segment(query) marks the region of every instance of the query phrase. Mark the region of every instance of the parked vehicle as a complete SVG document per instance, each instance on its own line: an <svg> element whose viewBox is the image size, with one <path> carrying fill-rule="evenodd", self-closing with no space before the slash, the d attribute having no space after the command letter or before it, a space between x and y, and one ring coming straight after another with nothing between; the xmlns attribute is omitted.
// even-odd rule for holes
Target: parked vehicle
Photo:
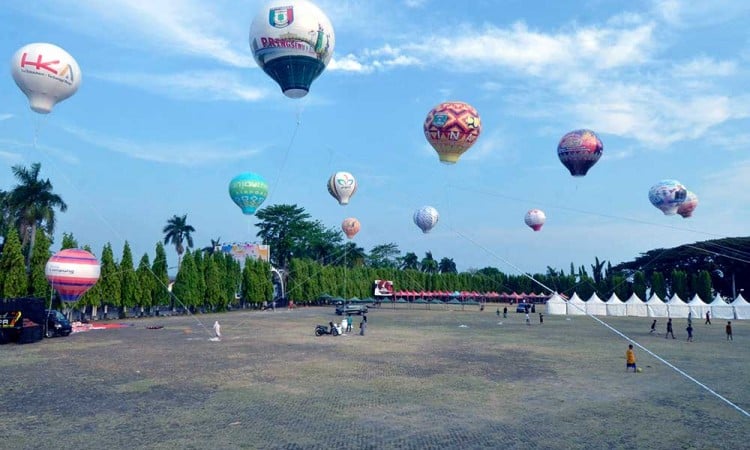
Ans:
<svg viewBox="0 0 750 450"><path fill-rule="evenodd" d="M60 311L54 310L46 310L45 313L46 317L46 321L44 333L44 337L51 338L57 336L68 336L72 331L72 325L64 315Z"/></svg>
<svg viewBox="0 0 750 450"><path fill-rule="evenodd" d="M516 312L519 313L525 313L529 311L531 311L532 305L528 303L518 303L517 305Z"/></svg>
<svg viewBox="0 0 750 450"><path fill-rule="evenodd" d="M329 322L330 328L323 325L317 325L315 329L315 335L320 336L325 334L330 335L337 336L341 334L341 331L337 325L333 324L333 322Z"/></svg>
<svg viewBox="0 0 750 450"><path fill-rule="evenodd" d="M353 304L348 304L344 305L340 305L336 307L336 314L339 315L350 314L354 314L359 315L366 314L369 310L367 305Z"/></svg>

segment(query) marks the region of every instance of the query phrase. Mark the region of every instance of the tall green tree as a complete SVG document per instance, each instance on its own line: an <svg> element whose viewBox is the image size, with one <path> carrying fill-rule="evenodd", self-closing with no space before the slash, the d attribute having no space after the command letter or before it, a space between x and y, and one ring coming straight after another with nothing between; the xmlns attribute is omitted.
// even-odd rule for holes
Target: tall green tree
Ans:
<svg viewBox="0 0 750 450"><path fill-rule="evenodd" d="M121 277L119 272L119 268L115 260L111 245L108 241L104 246L102 251L100 275L99 281L90 289L89 293L84 295L83 299L89 306L117 307L121 306ZM91 296L87 295L92 292ZM95 301L95 304L90 304Z"/></svg>
<svg viewBox="0 0 750 450"><path fill-rule="evenodd" d="M688 279L687 272L680 270L672 270L670 277L671 287L670 292L671 290L672 295L678 295L681 299L685 301L689 300Z"/></svg>
<svg viewBox="0 0 750 450"><path fill-rule="evenodd" d="M347 242L343 245L342 252L344 256L343 260L341 261L341 265L345 265L348 267L359 267L364 266L366 257L366 253L365 249L359 246L355 243L350 241L351 242Z"/></svg>
<svg viewBox="0 0 750 450"><path fill-rule="evenodd" d="M30 261L36 235L36 227L42 227L52 237L56 222L55 210L59 209L62 213L67 210L67 205L60 196L53 192L53 186L49 179L40 179L39 174L41 167L41 163L33 163L30 168L18 165L12 167L12 171L19 183L8 193L7 202L15 217L15 223L18 228L23 248L27 249L27 262Z"/></svg>
<svg viewBox="0 0 750 450"><path fill-rule="evenodd" d="M51 242L43 229L37 228L36 233L35 244L31 258L30 265L29 292L30 296L47 299L51 297L51 287L46 278L45 271L46 264L51 255L50 247Z"/></svg>
<svg viewBox="0 0 750 450"><path fill-rule="evenodd" d="M157 242L155 251L155 255L151 270L153 277L153 290L152 292L153 306L170 305L174 310L174 304L173 299L169 292L168 287L170 282L168 274L168 269L166 252L162 242Z"/></svg>
<svg viewBox="0 0 750 450"><path fill-rule="evenodd" d="M187 223L187 215L180 216L175 215L167 221L167 225L163 228L164 238L164 244L170 244L175 246L175 249L178 255L178 271L182 261L182 256L185 251L185 247L184 244L186 243L188 249L193 248L193 239L191 233L195 232L195 228Z"/></svg>
<svg viewBox="0 0 750 450"><path fill-rule="evenodd" d="M186 257L179 269L173 286L172 293L176 301L186 307L195 307L200 306L202 300L198 296L198 275L193 259L189 250L186 253Z"/></svg>
<svg viewBox="0 0 750 450"><path fill-rule="evenodd" d="M140 306L144 308L154 306L153 298L156 284L155 276L152 274L150 262L148 254L144 253L140 260L136 273L137 287L137 306Z"/></svg>
<svg viewBox="0 0 750 450"><path fill-rule="evenodd" d="M61 245L61 250L68 249L72 249L79 248L79 246L78 242L75 238L72 233L69 233L65 232L64 234L63 232L63 237Z"/></svg>
<svg viewBox="0 0 750 450"><path fill-rule="evenodd" d="M654 292L657 295L663 300L667 301L667 292L665 279L662 273L656 271L651 274L651 291L653 296Z"/></svg>
<svg viewBox="0 0 750 450"><path fill-rule="evenodd" d="M632 275L633 279L633 291L640 299L644 301L648 300L646 297L647 288L648 288L645 274L641 271L637 271Z"/></svg>
<svg viewBox="0 0 750 450"><path fill-rule="evenodd" d="M122 255L119 266L120 270L121 290L121 303L123 310L137 306L138 302L138 279L135 272L133 258L130 246L127 240L125 241Z"/></svg>
<svg viewBox="0 0 750 450"><path fill-rule="evenodd" d="M710 273L707 271L703 270L698 272L697 280L696 285L696 294L705 302L710 302L713 300L712 289L712 281Z"/></svg>
<svg viewBox="0 0 750 450"><path fill-rule="evenodd" d="M212 308L217 309L224 303L224 291L222 288L222 284L220 267L220 255L206 258L205 263L205 278L206 292L204 302Z"/></svg>
<svg viewBox="0 0 750 450"><path fill-rule="evenodd" d="M26 295L28 282L26 269L23 255L21 249L21 243L17 231L12 227L8 232L5 239L2 256L0 258L0 297L5 298L11 298L20 297Z"/></svg>

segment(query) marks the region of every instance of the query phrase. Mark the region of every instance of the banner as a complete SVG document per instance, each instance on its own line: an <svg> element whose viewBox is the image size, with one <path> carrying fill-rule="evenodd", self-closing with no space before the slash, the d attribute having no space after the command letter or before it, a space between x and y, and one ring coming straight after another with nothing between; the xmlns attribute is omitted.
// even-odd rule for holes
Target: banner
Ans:
<svg viewBox="0 0 750 450"><path fill-rule="evenodd" d="M270 246L266 245L251 243L232 243L228 244L223 244L214 250L231 255L234 259L242 264L244 264L246 258L268 262L270 259Z"/></svg>
<svg viewBox="0 0 750 450"><path fill-rule="evenodd" d="M389 280L375 280L374 285L374 297L383 296L393 296L394 292L393 286L393 282Z"/></svg>

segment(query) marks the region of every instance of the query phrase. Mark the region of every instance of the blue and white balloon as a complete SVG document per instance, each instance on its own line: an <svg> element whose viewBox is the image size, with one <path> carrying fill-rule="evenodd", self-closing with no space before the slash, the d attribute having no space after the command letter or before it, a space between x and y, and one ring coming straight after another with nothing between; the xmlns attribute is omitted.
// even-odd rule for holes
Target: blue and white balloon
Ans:
<svg viewBox="0 0 750 450"><path fill-rule="evenodd" d="M439 213L434 207L430 206L424 206L415 211L413 219L416 225L421 229L423 233L429 233L437 224L439 220Z"/></svg>
<svg viewBox="0 0 750 450"><path fill-rule="evenodd" d="M687 199L687 189L678 180L668 179L659 182L651 187L649 191L649 199L652 204L666 215L672 215L676 214L679 207Z"/></svg>

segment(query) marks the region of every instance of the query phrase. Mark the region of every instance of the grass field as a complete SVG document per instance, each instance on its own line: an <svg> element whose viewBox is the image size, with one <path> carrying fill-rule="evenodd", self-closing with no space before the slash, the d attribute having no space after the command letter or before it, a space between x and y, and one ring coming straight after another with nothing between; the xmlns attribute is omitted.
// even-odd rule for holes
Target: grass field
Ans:
<svg viewBox="0 0 750 450"><path fill-rule="evenodd" d="M643 374L626 373L624 355L628 342L589 317L545 316L543 325L534 314L531 327L524 324L524 314L509 313L508 320L496 316L492 307L480 313L476 306L456 311L445 308L429 310L401 305L370 310L366 335L313 336L314 325L342 319L330 307L127 320L135 326L112 330L96 330L28 345L0 346L0 448L27 449L51 448L266 449L335 449L636 448L676 449L749 448L750 418L639 348L635 350ZM708 327L695 320L695 342L686 343L685 319L675 320L677 340L663 338L665 320L659 320L659 336L649 335L649 318L606 318L606 322L746 411L750 411L750 323L734 321L734 342L726 342L722 320ZM222 342L210 342L210 328L217 318L222 326Z"/></svg>

